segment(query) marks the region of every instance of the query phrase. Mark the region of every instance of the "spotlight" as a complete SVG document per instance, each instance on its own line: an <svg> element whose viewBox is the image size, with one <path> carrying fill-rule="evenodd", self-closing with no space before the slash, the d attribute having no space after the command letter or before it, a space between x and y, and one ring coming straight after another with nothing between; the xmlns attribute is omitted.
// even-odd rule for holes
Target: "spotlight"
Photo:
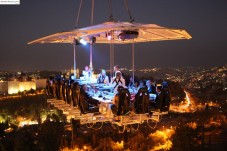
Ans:
<svg viewBox="0 0 227 151"><path fill-rule="evenodd" d="M81 38L79 41L81 44L86 45L88 43L83 39Z"/></svg>

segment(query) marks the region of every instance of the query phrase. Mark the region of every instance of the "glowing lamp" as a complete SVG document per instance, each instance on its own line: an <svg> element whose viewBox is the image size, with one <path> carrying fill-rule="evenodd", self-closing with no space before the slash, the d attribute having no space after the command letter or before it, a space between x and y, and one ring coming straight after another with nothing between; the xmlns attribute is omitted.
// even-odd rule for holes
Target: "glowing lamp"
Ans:
<svg viewBox="0 0 227 151"><path fill-rule="evenodd" d="M88 44L87 43L84 39L80 39L79 42L84 45Z"/></svg>

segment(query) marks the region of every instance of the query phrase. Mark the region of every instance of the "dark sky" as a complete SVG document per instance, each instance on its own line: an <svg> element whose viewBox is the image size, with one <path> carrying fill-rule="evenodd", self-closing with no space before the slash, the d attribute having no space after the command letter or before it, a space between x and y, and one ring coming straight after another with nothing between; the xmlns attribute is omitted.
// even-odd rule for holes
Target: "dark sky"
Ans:
<svg viewBox="0 0 227 151"><path fill-rule="evenodd" d="M136 22L145 23L151 23L166 27L186 29L192 36L192 39L188 40L165 41L135 44L135 66L138 70L140 68L157 67L183 67L187 66L202 67L218 66L227 64L227 0L159 0L128 0L131 13ZM68 69L73 66L73 47L69 44L43 44L27 45L27 42L61 31L73 30L75 23L80 0L49 0L41 1L21 0L21 5L7 6L0 5L0 70L20 71L51 70L59 70ZM109 68L109 45L99 44L93 45L93 63L95 68ZM123 67L131 67L131 45L115 45L115 63ZM109 16L108 9L108 0L95 0L94 24L98 24L107 21ZM122 0L112 0L113 8L113 15L115 20L124 21L130 21ZM91 0L84 0L79 21L79 27L90 26ZM89 63L89 46L78 46L77 51L77 65L81 68Z"/></svg>

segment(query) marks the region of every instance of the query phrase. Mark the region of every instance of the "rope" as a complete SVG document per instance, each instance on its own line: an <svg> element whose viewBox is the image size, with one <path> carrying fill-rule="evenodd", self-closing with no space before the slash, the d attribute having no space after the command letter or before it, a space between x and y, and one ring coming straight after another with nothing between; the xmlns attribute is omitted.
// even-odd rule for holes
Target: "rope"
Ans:
<svg viewBox="0 0 227 151"><path fill-rule="evenodd" d="M157 121L155 121L155 123L154 127L150 126L149 122L149 118L147 121L148 126L152 129L155 129L157 125ZM152 121L152 120L151 119L151 121Z"/></svg>
<svg viewBox="0 0 227 151"><path fill-rule="evenodd" d="M81 0L80 3L77 16L75 27L78 27L78 23L80 14L80 11L82 6L83 0Z"/></svg>
<svg viewBox="0 0 227 151"><path fill-rule="evenodd" d="M123 125L123 129L122 132L119 128L121 126L118 126L118 128L119 133L123 133L125 130L125 125Z"/></svg>
<svg viewBox="0 0 227 151"><path fill-rule="evenodd" d="M130 18L130 22L134 22L134 20L131 15L128 5L128 0L124 0L126 9Z"/></svg>
<svg viewBox="0 0 227 151"><path fill-rule="evenodd" d="M136 129L131 125L133 124L130 124L131 128L135 131L139 130L139 122L138 125Z"/></svg>
<svg viewBox="0 0 227 151"><path fill-rule="evenodd" d="M87 128L92 128L94 125L94 123L88 123L86 124ZM88 124L89 124L89 125L88 126Z"/></svg>
<svg viewBox="0 0 227 151"><path fill-rule="evenodd" d="M103 125L103 122L101 122L101 126L97 128L93 128L95 127L93 125L92 129L97 130L101 129ZM96 122L96 124L97 124L97 123Z"/></svg>

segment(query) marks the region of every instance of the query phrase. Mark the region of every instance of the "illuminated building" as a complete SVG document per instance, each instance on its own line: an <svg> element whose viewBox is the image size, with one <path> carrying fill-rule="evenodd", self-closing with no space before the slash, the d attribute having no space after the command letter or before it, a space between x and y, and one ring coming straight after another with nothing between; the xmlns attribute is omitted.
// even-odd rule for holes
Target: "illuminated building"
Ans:
<svg viewBox="0 0 227 151"><path fill-rule="evenodd" d="M30 89L36 90L38 88L45 88L46 84L46 79L37 79L33 81L26 81L22 82L18 81L0 81L0 94L15 94L19 92L22 92L32 90Z"/></svg>

